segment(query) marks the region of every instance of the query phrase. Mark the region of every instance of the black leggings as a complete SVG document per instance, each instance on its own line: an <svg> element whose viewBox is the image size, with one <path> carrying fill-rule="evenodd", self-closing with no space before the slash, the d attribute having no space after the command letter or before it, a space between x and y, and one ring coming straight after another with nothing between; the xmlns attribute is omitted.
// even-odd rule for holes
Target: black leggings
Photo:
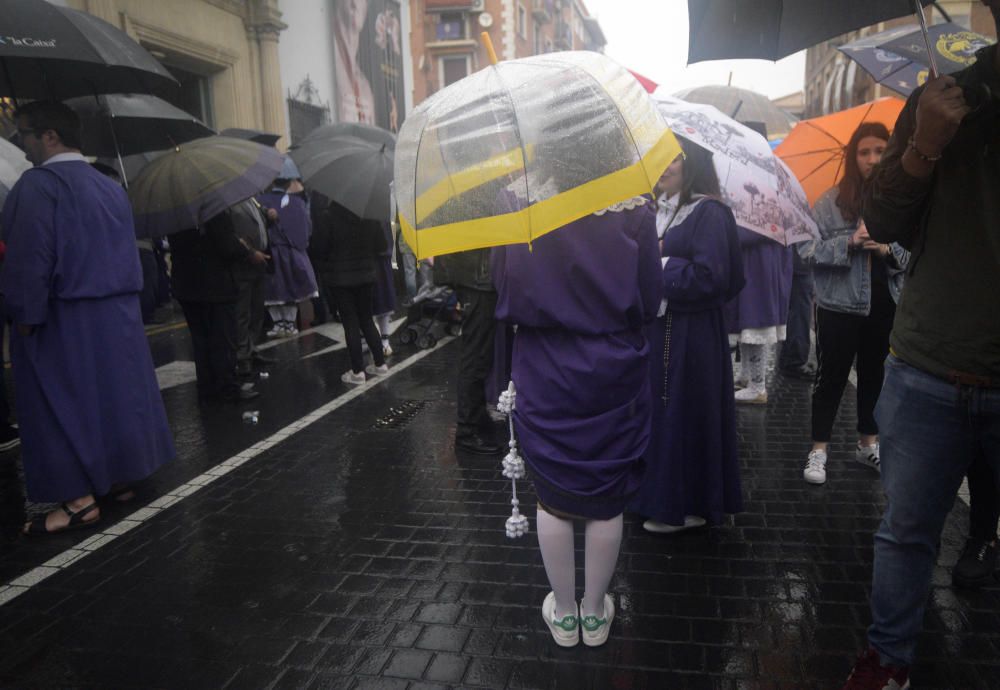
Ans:
<svg viewBox="0 0 1000 690"><path fill-rule="evenodd" d="M872 293L871 309L868 316L839 313L819 307L816 318L818 371L812 399L812 441L829 443L835 417L856 355L858 432L863 435L877 435L878 429L874 416L874 410L882 385L884 373L884 362L889 350L889 339L895 312L895 304L885 284L874 283Z"/></svg>
<svg viewBox="0 0 1000 690"><path fill-rule="evenodd" d="M361 342L362 333L370 349L375 366L382 366L385 362L380 336L375 325L372 312L372 300L374 284L368 284L353 286L333 286L332 291L344 328L346 342L353 373L360 373L364 371L364 361Z"/></svg>

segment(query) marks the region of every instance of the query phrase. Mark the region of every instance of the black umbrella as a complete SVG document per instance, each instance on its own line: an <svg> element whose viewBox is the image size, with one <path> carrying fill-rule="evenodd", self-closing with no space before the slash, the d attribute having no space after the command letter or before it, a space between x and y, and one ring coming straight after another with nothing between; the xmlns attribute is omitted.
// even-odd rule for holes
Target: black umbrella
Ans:
<svg viewBox="0 0 1000 690"><path fill-rule="evenodd" d="M921 5L929 5L933 0L688 0L689 22L689 63L707 60L735 58L755 58L776 60L840 35L920 10L921 21L923 16Z"/></svg>
<svg viewBox="0 0 1000 690"><path fill-rule="evenodd" d="M351 122L342 122L320 126L311 131L299 142L293 148L305 147L310 141L319 141L346 136L354 137L373 142L384 143L393 148L395 147L396 139L395 135L389 131L376 126Z"/></svg>
<svg viewBox="0 0 1000 690"><path fill-rule="evenodd" d="M110 94L69 99L65 102L80 116L83 130L82 152L87 155L111 158L167 149L192 140L213 135L214 131L188 113L155 96L144 94Z"/></svg>
<svg viewBox="0 0 1000 690"><path fill-rule="evenodd" d="M255 142L267 146L274 146L281 137L281 134L270 133L258 130L241 128L228 128L218 133L222 136L230 137Z"/></svg>
<svg viewBox="0 0 1000 690"><path fill-rule="evenodd" d="M88 14L40 0L0 0L0 96L17 98L63 100L71 97L101 93L154 93L168 95L177 87L177 81L148 52L126 34L105 21Z"/></svg>

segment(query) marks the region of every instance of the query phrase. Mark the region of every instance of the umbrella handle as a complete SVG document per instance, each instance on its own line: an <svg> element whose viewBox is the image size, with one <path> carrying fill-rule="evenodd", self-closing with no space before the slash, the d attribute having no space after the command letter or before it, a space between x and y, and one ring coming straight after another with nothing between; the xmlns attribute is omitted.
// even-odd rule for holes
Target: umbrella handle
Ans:
<svg viewBox="0 0 1000 690"><path fill-rule="evenodd" d="M481 32L481 37L492 65L498 64L498 60L490 37L487 31Z"/></svg>
<svg viewBox="0 0 1000 690"><path fill-rule="evenodd" d="M932 48L928 31L924 10L920 0L913 0L915 7L915 12L918 18L928 58L930 70L929 78L936 78L939 74L935 54Z"/></svg>

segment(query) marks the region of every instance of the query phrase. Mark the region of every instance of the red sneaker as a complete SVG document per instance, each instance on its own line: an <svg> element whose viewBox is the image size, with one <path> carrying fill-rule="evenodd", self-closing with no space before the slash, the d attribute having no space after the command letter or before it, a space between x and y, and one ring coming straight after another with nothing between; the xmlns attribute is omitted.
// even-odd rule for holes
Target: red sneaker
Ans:
<svg viewBox="0 0 1000 690"><path fill-rule="evenodd" d="M842 690L908 690L910 686L907 667L882 666L878 652L870 647L866 652L860 655L853 669Z"/></svg>

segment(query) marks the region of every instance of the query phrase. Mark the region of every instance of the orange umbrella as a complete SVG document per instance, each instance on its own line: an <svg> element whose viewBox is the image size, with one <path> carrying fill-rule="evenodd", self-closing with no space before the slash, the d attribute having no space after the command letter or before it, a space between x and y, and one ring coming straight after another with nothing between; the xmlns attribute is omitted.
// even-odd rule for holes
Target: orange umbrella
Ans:
<svg viewBox="0 0 1000 690"><path fill-rule="evenodd" d="M801 183L811 206L827 190L834 186L843 176L844 149L858 126L865 122L881 122L891 131L905 102L898 98L888 97L832 114L798 122L789 134L775 150L775 154L786 163Z"/></svg>

